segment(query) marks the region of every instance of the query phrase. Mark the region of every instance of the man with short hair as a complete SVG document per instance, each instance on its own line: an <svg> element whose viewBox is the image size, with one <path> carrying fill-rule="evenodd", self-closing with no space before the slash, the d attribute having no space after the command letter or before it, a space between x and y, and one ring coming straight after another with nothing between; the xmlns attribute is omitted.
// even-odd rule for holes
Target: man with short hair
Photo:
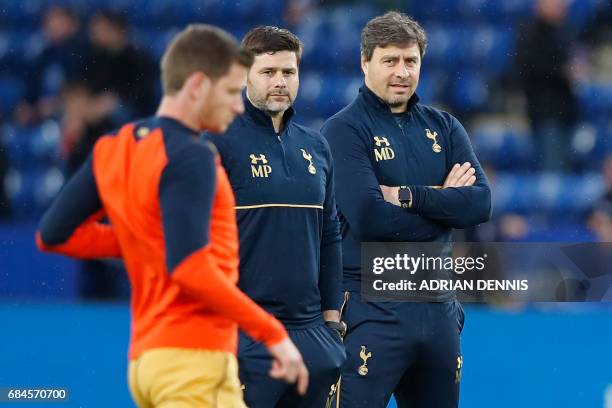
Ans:
<svg viewBox="0 0 612 408"><path fill-rule="evenodd" d="M445 291L424 294L423 302L362 302L360 297L361 281L360 242L376 241L391 242L430 241L442 243L446 251L450 245L452 228L462 228L488 221L491 209L490 191L486 177L474 154L466 132L459 122L451 115L420 103L415 92L427 43L425 33L418 23L402 13L390 12L368 21L361 35L361 67L366 81L355 100L325 123L322 132L330 144L336 167L336 191L343 235L344 286L349 298L342 317L349 327L345 339L347 361L342 370L340 406L347 408L384 408L393 392L399 407L457 407L462 360L459 337L463 324L463 312L453 292Z"/></svg>
<svg viewBox="0 0 612 408"><path fill-rule="evenodd" d="M101 10L93 14L89 22L88 30L90 45L87 52L84 56L82 78L88 82L96 94L104 95L107 99L107 103L115 108L114 117L149 116L155 111L156 79L157 73L150 54L130 41L130 29L125 14L109 10Z"/></svg>
<svg viewBox="0 0 612 408"><path fill-rule="evenodd" d="M191 25L177 35L165 52L161 65L164 95L155 116L127 124L115 134L102 136L95 145L92 155L63 189L43 218L37 240L40 249L82 258L123 257L133 289L131 306L132 324L129 358L129 387L138 407L244 407L235 357L238 327L265 344L275 361L269 373L272 377L298 383L298 392L306 392L308 373L300 355L280 323L260 308L236 287L238 276L238 242L233 192L213 146L197 140L201 131L224 132L236 114L244 111L241 95L252 56L239 48L234 38L223 30L208 25ZM99 221L105 214L110 221L110 226Z"/></svg>
<svg viewBox="0 0 612 408"><path fill-rule="evenodd" d="M83 60L83 54L87 51L86 43L80 34L80 18L73 8L66 5L50 4L42 16L41 23L42 39L40 48L36 47L36 53L28 63L28 72L25 72L25 98L15 109L15 119L23 125L41 122L58 114L61 108L59 95L66 81L79 77ZM4 59L5 63L13 59Z"/></svg>
<svg viewBox="0 0 612 408"><path fill-rule="evenodd" d="M333 181L333 165L328 145L319 133L295 123L292 105L297 95L299 84L299 67L302 45L298 38L288 30L267 26L252 29L243 39L242 46L256 56L248 74L246 93L244 97L245 110L222 137L213 137L235 193L240 242L240 288L261 306L284 323L290 336L302 354L310 373L309 392L301 398L293 388L266 375L271 363L270 353L241 332L238 353L241 379L245 386L245 400L250 408L291 407L323 407L338 379L340 367L346 358L340 335L345 327L338 321L341 298L341 261L339 223L336 214Z"/></svg>

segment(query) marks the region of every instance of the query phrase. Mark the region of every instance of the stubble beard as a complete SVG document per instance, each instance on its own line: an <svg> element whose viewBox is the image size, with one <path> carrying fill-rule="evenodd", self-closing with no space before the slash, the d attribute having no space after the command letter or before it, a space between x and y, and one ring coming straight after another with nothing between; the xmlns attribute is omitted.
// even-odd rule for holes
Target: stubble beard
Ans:
<svg viewBox="0 0 612 408"><path fill-rule="evenodd" d="M410 98L409 96L394 96L387 98L385 101L389 107L393 108L397 108L403 106L405 106Z"/></svg>
<svg viewBox="0 0 612 408"><path fill-rule="evenodd" d="M276 116L283 113L292 106L293 101L290 95L286 94L288 101L281 104L277 102L271 101L268 99L274 95L267 94L264 98L260 97L254 98L253 103L257 108L265 112L271 116Z"/></svg>

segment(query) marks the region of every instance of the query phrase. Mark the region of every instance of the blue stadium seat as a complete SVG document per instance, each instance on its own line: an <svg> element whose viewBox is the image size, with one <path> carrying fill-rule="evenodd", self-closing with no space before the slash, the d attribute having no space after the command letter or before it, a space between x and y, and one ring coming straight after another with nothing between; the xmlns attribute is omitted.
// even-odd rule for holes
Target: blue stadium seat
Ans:
<svg viewBox="0 0 612 408"><path fill-rule="evenodd" d="M360 75L352 77L341 75L331 75L323 77L316 74L307 74L302 76L301 81L300 94L297 101L296 109L308 116L328 118L337 112L354 99L358 92L358 88L362 85L363 81Z"/></svg>
<svg viewBox="0 0 612 408"><path fill-rule="evenodd" d="M145 25L139 25L134 27L133 32L133 38L135 43L144 50L149 52L152 58L156 60L160 59L168 44L177 33L181 31L183 27L180 25L168 25L168 26L152 28ZM240 40L245 33L244 25L227 25L223 27Z"/></svg>
<svg viewBox="0 0 612 408"><path fill-rule="evenodd" d="M0 76L0 116L10 116L16 104L22 99L24 92L24 85L20 77L14 76Z"/></svg>
<svg viewBox="0 0 612 408"><path fill-rule="evenodd" d="M359 44L361 28L374 13L370 5L357 5L349 7L327 7L314 12L301 22L295 31L304 44L304 52L302 66L306 69L315 69L322 72L343 73L354 75L360 72L359 66L360 54Z"/></svg>
<svg viewBox="0 0 612 408"><path fill-rule="evenodd" d="M429 44L425 60L438 69L449 69L460 70L467 69L484 73L497 77L506 72L509 66L514 48L514 33L512 29L506 26L478 25L468 24L440 25L436 24L427 27Z"/></svg>
<svg viewBox="0 0 612 408"><path fill-rule="evenodd" d="M421 1L410 2L407 12L421 22L437 22L445 25L454 24L458 21L482 23L483 22L507 23L527 17L532 13L533 7L533 0L430 0L425 2Z"/></svg>
<svg viewBox="0 0 612 408"><path fill-rule="evenodd" d="M493 164L496 169L501 170L526 170L532 162L534 151L533 141L529 134L519 132L500 124L481 127L473 130L470 135L475 150L481 162Z"/></svg>
<svg viewBox="0 0 612 408"><path fill-rule="evenodd" d="M568 20L572 26L577 28L582 27L590 21L594 16L599 6L606 6L607 0L582 0L578 1L573 1L569 2L569 7L567 16ZM611 7L608 3L607 7Z"/></svg>
<svg viewBox="0 0 612 408"><path fill-rule="evenodd" d="M138 24L155 25L181 25L192 22L202 22L225 26L229 24L241 23L246 26L263 18L269 21L274 21L279 25L284 3L280 0L250 0L238 2L230 2L222 0L192 0L180 2L180 7L174 0L134 0L122 8L126 9L131 21Z"/></svg>
<svg viewBox="0 0 612 408"><path fill-rule="evenodd" d="M324 71L326 67L335 68L332 64L328 64L325 59L327 50L324 48L333 48L333 46L322 47L326 40L329 42L329 38L326 33L326 29L324 23L319 14L315 15L297 28L296 33L303 43L304 47L301 63L302 70L313 70Z"/></svg>
<svg viewBox="0 0 612 408"><path fill-rule="evenodd" d="M281 25L281 18L285 3L283 0L248 0L250 1L232 2L224 2L224 3L232 6L227 10L230 20L239 20L252 23L256 21L266 20L278 25Z"/></svg>
<svg viewBox="0 0 612 408"><path fill-rule="evenodd" d="M448 82L448 75L443 72L437 71L423 67L421 71L419 83L417 90L417 93L422 103L429 104L441 103L445 98L445 93Z"/></svg>
<svg viewBox="0 0 612 408"><path fill-rule="evenodd" d="M512 61L515 44L515 35L511 27L503 26L480 26L471 32L469 56L470 59L469 64L475 69L484 70L496 76L508 71Z"/></svg>
<svg viewBox="0 0 612 408"><path fill-rule="evenodd" d="M556 220L553 223L546 219L536 222L532 219L529 219L529 229L526 236L521 239L522 242L592 242L597 239L592 232L586 228L585 224L582 220L562 221Z"/></svg>
<svg viewBox="0 0 612 408"><path fill-rule="evenodd" d="M181 7L176 7L176 4L168 0L132 0L126 7L126 15L130 16L130 21L137 24L144 24L153 27L163 25L169 25L173 23L177 20L176 13L179 13L179 9L184 9ZM190 3L186 2L185 7L187 7ZM198 15L194 15L193 18L198 18Z"/></svg>
<svg viewBox="0 0 612 408"><path fill-rule="evenodd" d="M609 117L612 112L612 82L590 82L579 87L579 104L584 114L590 119L595 119Z"/></svg>
<svg viewBox="0 0 612 408"><path fill-rule="evenodd" d="M59 125L55 122L51 120L41 125L27 128L7 125L3 128L4 140L4 144L7 149L9 162L12 167L19 170L36 169L46 169L57 160L58 147L61 135Z"/></svg>
<svg viewBox="0 0 612 408"><path fill-rule="evenodd" d="M9 32L5 31L0 31L0 60L1 66L0 64L0 69L3 74L10 72L6 64L10 64L11 58L11 53L12 55L10 44L10 36Z"/></svg>
<svg viewBox="0 0 612 408"><path fill-rule="evenodd" d="M462 0L463 3L466 3L466 8L474 10L479 10L478 15L483 21L491 21L507 23L525 19L533 14L534 2L533 0ZM469 3L480 3L480 7L469 7Z"/></svg>
<svg viewBox="0 0 612 408"><path fill-rule="evenodd" d="M3 26L7 26L22 27L26 25L33 26L38 22L41 14L48 5L48 2L44 0L30 0L26 1L20 0L2 0L0 7L0 21Z"/></svg>
<svg viewBox="0 0 612 408"><path fill-rule="evenodd" d="M134 28L134 42L144 50L150 53L151 57L156 60L160 59L168 44L171 40L180 30L180 26L178 26L161 29L141 28Z"/></svg>
<svg viewBox="0 0 612 408"><path fill-rule="evenodd" d="M497 212L538 213L550 215L565 215L587 211L596 203L603 193L604 187L601 175L596 173L589 173L582 175L565 175L553 173L501 173L496 175L493 185L493 198Z"/></svg>
<svg viewBox="0 0 612 408"><path fill-rule="evenodd" d="M573 158L578 166L582 169L593 171L599 171L604 158L608 155L612 153L612 122L608 118L592 123L584 122L579 124L576 128L572 144L574 151Z"/></svg>
<svg viewBox="0 0 612 408"><path fill-rule="evenodd" d="M461 107L460 109L486 111L489 100L489 81L483 75L473 71L464 71L463 73L457 76L457 80L455 82L451 100L454 106Z"/></svg>
<svg viewBox="0 0 612 408"><path fill-rule="evenodd" d="M424 26L428 34L428 47L426 52L425 61L430 64L436 67L446 67L446 56L451 48L453 39L451 32L441 25Z"/></svg>
<svg viewBox="0 0 612 408"><path fill-rule="evenodd" d="M50 167L45 169L28 169L23 171L12 169L9 173L7 182L9 198L16 217L21 219L26 218L37 219L50 204L53 199L57 194L64 182L64 177L59 169L54 167Z"/></svg>
<svg viewBox="0 0 612 408"><path fill-rule="evenodd" d="M39 37L36 31L18 29L0 31L0 74L23 75L30 68L27 64L29 59L33 57L40 50L41 42Z"/></svg>
<svg viewBox="0 0 612 408"><path fill-rule="evenodd" d="M459 1L451 0L430 0L426 1L411 1L407 8L407 12L420 22L435 21L442 23L456 21L461 14L462 6Z"/></svg>

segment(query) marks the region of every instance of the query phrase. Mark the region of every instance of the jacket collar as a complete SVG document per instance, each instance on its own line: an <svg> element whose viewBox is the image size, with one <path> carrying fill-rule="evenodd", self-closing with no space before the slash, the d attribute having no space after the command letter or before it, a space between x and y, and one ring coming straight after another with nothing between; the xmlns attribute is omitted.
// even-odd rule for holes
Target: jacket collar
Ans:
<svg viewBox="0 0 612 408"><path fill-rule="evenodd" d="M365 102L367 104L380 110L392 113L387 103L380 98L371 90L364 84L359 89L360 95ZM408 101L406 113L410 112L415 105L419 102L419 97L415 92Z"/></svg>
<svg viewBox="0 0 612 408"><path fill-rule="evenodd" d="M186 133L192 135L198 136L201 132L191 128L182 122L174 118L161 115L163 116L155 116L155 121L156 119L158 125L168 127L174 131L180 133Z"/></svg>
<svg viewBox="0 0 612 408"><path fill-rule="evenodd" d="M246 90L243 94L243 98L245 109L244 116L248 119L257 124L274 130L272 119L269 114L259 109L253 105L246 95ZM295 114L295 111L293 107L289 107L285 112L283 116L283 130L287 127Z"/></svg>

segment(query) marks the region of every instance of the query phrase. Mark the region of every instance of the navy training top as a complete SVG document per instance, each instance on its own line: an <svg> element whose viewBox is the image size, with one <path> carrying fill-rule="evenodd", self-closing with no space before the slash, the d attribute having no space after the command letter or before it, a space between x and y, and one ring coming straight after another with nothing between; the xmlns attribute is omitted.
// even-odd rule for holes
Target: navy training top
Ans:
<svg viewBox="0 0 612 408"><path fill-rule="evenodd" d="M336 210L332 157L327 142L318 132L295 123L292 119L295 111L290 107L284 114L282 131L276 135L270 116L257 108L244 96L245 113L238 116L224 135L203 135L215 143L235 193L240 245L240 270L239 287L262 307L273 314L289 328L311 327L321 323L321 310L338 310L341 303L341 283L342 279L340 226Z"/></svg>
<svg viewBox="0 0 612 408"><path fill-rule="evenodd" d="M407 112L397 115L392 113L388 105L364 85L355 99L348 105L325 122L321 132L329 143L335 162L335 183L342 237L344 277L344 289L352 291L360 291L360 242L448 242L450 247L452 228L463 228L488 221L491 213L491 195L488 181L474 153L466 131L456 118L447 113L420 103L416 94L409 99ZM475 169L476 182L473 186L457 188L441 188L454 163L470 162ZM385 201L379 185L410 187L413 194L413 208L405 209ZM442 301L453 297L452 293L442 291L429 300Z"/></svg>

